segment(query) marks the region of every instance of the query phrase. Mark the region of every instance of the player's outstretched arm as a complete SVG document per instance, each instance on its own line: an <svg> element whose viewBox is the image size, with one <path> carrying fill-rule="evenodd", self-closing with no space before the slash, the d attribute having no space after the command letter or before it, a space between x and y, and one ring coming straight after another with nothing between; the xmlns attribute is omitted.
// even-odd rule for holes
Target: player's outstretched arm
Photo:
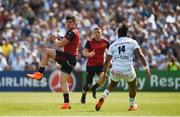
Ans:
<svg viewBox="0 0 180 117"><path fill-rule="evenodd" d="M146 74L149 79L151 75L150 70L145 60L144 54L142 52L140 48L136 48L135 51L136 55L138 55L138 56L146 71Z"/></svg>

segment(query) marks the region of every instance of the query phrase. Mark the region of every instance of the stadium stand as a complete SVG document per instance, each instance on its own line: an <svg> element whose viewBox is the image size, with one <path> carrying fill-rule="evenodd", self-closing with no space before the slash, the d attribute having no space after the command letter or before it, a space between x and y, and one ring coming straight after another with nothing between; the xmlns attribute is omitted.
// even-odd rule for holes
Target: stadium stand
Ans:
<svg viewBox="0 0 180 117"><path fill-rule="evenodd" d="M78 19L77 26L81 32L81 47L79 51L78 62L75 70L84 71L85 67L85 59L82 55L82 50L87 39L91 37L91 31L95 25L99 25L102 29L103 34L111 43L116 37L116 33L117 26L121 23L125 23L129 25L130 30L128 35L138 41L145 55L150 67L153 69L163 70L170 69L173 62L177 68L179 67L180 55L180 33L180 0L133 0L84 0L0 0L0 67L0 71L7 70L37 70L41 48L46 47L50 47L54 48L53 44L46 38L54 31L60 31L63 35L65 32L64 24L65 20L61 19L68 14L74 14ZM48 69L52 70L56 68L52 60L52 63L49 63ZM135 64L135 68L142 69L139 61Z"/></svg>

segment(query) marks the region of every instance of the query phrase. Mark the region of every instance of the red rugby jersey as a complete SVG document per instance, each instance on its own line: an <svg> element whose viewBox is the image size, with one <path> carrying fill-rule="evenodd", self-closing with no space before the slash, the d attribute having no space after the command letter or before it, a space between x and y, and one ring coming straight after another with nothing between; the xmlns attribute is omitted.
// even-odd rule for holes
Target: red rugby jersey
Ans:
<svg viewBox="0 0 180 117"><path fill-rule="evenodd" d="M70 54L70 55L77 56L78 55L78 51L80 44L80 33L78 29L77 28L73 28L73 29L67 32L65 36L67 39L69 38L73 38L74 39L69 39L71 41L66 45L64 47L64 52L66 52ZM68 37L69 36L71 37Z"/></svg>
<svg viewBox="0 0 180 117"><path fill-rule="evenodd" d="M90 53L91 51L95 50L95 55L93 57L89 57L87 62L87 66L92 66L103 65L104 63L104 53L106 48L109 48L109 42L105 39L100 39L100 41L96 41L95 39L90 39L92 40L88 40L85 46L85 48L89 50Z"/></svg>

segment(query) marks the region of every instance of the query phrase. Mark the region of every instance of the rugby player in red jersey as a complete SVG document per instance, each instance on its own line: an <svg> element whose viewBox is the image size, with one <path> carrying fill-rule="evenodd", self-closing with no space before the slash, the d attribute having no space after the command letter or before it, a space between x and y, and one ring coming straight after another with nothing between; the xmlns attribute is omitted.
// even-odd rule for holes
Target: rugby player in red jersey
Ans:
<svg viewBox="0 0 180 117"><path fill-rule="evenodd" d="M61 64L61 76L60 83L61 85L64 98L64 103L61 109L70 109L71 107L69 103L69 88L66 82L70 76L72 71L76 64L76 57L78 53L78 49L80 44L80 33L78 29L76 27L76 19L74 16L70 15L66 16L66 25L67 31L64 37L59 42L57 35L56 36L53 32L49 37L49 39L55 42L58 46L59 47L63 47L65 51L61 51L53 49L47 48L43 51L42 55L42 59L41 59L39 71L32 74L27 74L27 77L30 78L38 80L41 80L43 76L44 70L45 72L45 67L50 59L52 59Z"/></svg>
<svg viewBox="0 0 180 117"><path fill-rule="evenodd" d="M88 90L91 89L93 93L93 97L96 98L96 88L103 84L106 79L103 77L104 73L103 73L104 55L105 51L109 46L109 42L105 39L101 38L101 31L100 27L95 27L93 31L93 37L92 39L87 41L85 47L83 51L83 55L88 58L86 68L87 75L87 79L85 84L83 88L82 94L81 101L82 104L86 103L86 95ZM96 82L96 84L92 86L93 78L95 75L96 73L100 79Z"/></svg>

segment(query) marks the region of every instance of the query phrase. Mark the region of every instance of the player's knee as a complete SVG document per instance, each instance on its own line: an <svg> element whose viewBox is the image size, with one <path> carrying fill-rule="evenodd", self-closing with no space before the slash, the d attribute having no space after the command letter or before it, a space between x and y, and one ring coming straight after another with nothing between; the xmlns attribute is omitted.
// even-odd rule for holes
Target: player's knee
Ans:
<svg viewBox="0 0 180 117"><path fill-rule="evenodd" d="M48 52L47 49L44 49L41 51L41 55L44 56L48 56Z"/></svg>
<svg viewBox="0 0 180 117"><path fill-rule="evenodd" d="M106 79L101 77L100 77L98 81L99 86L100 85L103 85L104 84Z"/></svg>
<svg viewBox="0 0 180 117"><path fill-rule="evenodd" d="M103 85L105 80L99 80L98 84L101 85Z"/></svg>

